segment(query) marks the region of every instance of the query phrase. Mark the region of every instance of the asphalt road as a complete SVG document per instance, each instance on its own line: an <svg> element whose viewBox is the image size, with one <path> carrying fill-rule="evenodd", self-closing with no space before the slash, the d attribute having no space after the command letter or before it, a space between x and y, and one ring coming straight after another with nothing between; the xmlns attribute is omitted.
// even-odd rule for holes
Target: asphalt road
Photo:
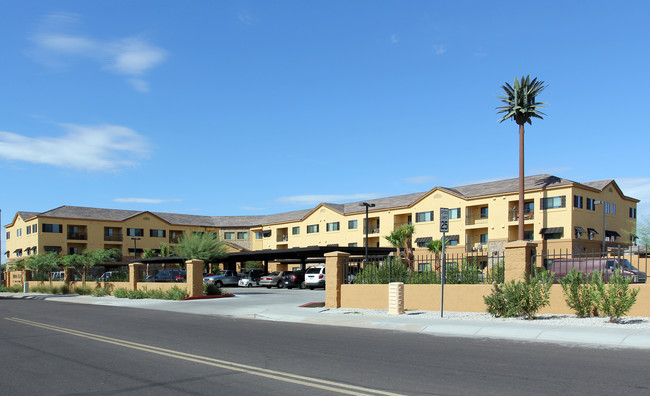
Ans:
<svg viewBox="0 0 650 396"><path fill-rule="evenodd" d="M355 394L514 395L529 394L648 394L650 390L650 355L647 351L587 348L505 341L443 337L388 331L239 319L130 308L62 303L34 300L0 299L0 388L3 395L54 394L109 394L166 395L177 394L290 395L346 393Z"/></svg>

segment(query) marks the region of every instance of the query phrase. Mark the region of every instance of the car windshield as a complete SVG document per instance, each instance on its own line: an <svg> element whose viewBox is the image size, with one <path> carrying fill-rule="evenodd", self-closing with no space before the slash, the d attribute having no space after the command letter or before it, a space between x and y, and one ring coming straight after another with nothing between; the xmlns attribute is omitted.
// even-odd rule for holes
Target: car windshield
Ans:
<svg viewBox="0 0 650 396"><path fill-rule="evenodd" d="M308 274L318 273L320 272L320 268L316 267L311 267L313 268L309 268L306 272Z"/></svg>
<svg viewBox="0 0 650 396"><path fill-rule="evenodd" d="M228 272L224 270L219 271L216 275L218 275L219 277L219 275L223 276L228 275Z"/></svg>
<svg viewBox="0 0 650 396"><path fill-rule="evenodd" d="M626 259L622 259L621 262L622 266L627 269L635 269L635 267Z"/></svg>
<svg viewBox="0 0 650 396"><path fill-rule="evenodd" d="M280 271L274 271L276 272L272 272L269 276L278 276L282 274Z"/></svg>

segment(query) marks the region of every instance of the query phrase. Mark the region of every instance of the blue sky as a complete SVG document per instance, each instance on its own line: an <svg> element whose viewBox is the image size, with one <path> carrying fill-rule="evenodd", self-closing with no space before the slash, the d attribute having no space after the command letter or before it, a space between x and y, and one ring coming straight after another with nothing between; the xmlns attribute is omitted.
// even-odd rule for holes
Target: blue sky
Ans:
<svg viewBox="0 0 650 396"><path fill-rule="evenodd" d="M581 182L615 178L625 194L642 200L638 213L650 216L650 176L647 163L648 132L644 121L650 82L645 76L650 68L650 4L646 1L603 2L285 1L70 1L0 2L0 47L3 51L0 78L0 165L3 169L2 226L10 223L16 211L44 211L63 205L73 205L208 215L267 214L309 208L320 202L343 202L424 191L439 185L450 187L517 176L518 142L515 122L500 123L496 110L501 85L525 74L538 77L549 85L539 99L548 103L545 119L526 127L526 174L548 173Z"/></svg>

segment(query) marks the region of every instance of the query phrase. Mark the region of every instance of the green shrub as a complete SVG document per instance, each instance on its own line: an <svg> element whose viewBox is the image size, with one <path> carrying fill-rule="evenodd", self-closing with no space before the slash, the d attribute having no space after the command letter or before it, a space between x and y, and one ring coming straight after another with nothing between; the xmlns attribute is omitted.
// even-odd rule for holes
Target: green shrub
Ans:
<svg viewBox="0 0 650 396"><path fill-rule="evenodd" d="M65 285L60 286L59 290L61 294L70 294L70 288L68 284L63 284Z"/></svg>
<svg viewBox="0 0 650 396"><path fill-rule="evenodd" d="M203 288L203 294L208 296L213 295L221 295L223 294L221 290L217 285L206 283L204 283Z"/></svg>
<svg viewBox="0 0 650 396"><path fill-rule="evenodd" d="M166 300L180 300L188 297L187 291L182 289L177 286L174 286L173 288L169 290L165 293L163 298Z"/></svg>
<svg viewBox="0 0 650 396"><path fill-rule="evenodd" d="M124 288L116 288L113 292L114 297L119 298L127 298L128 296L128 290Z"/></svg>
<svg viewBox="0 0 650 396"><path fill-rule="evenodd" d="M153 299L164 299L164 297L165 293L161 290L157 289L149 290L146 287L142 289L144 297L142 298Z"/></svg>
<svg viewBox="0 0 650 396"><path fill-rule="evenodd" d="M598 271L593 272L586 277L583 273L572 269L566 276L559 280L560 285L561 284L567 305L575 312L578 317L586 317L591 315L598 316L600 306L602 297L600 291L602 288L602 273Z"/></svg>
<svg viewBox="0 0 650 396"><path fill-rule="evenodd" d="M4 286L0 286L0 292L19 293L23 291L23 286L21 285L13 285L8 287Z"/></svg>
<svg viewBox="0 0 650 396"><path fill-rule="evenodd" d="M77 286L74 288L74 292L79 295L90 295L91 293L91 289L89 286L85 286L81 285L79 286Z"/></svg>
<svg viewBox="0 0 650 396"><path fill-rule="evenodd" d="M490 295L484 297L484 301L487 306L487 312L497 316L510 317L523 316L527 319L534 319L537 312L550 303L550 289L553 283L553 275L545 271L540 271L529 278L529 282L523 281L513 281L503 284L499 284L495 283Z"/></svg>
<svg viewBox="0 0 650 396"><path fill-rule="evenodd" d="M609 284L606 291L604 287L600 291L602 296L601 305L601 309L605 315L610 317L610 322L619 322L622 315L623 317L631 308L635 304L639 289L631 289L629 285L632 279L623 277L618 268L610 278Z"/></svg>
<svg viewBox="0 0 650 396"><path fill-rule="evenodd" d="M101 297L111 295L112 289L113 289L112 285L109 284L103 287L96 287L90 294L94 297Z"/></svg>
<svg viewBox="0 0 650 396"><path fill-rule="evenodd" d="M146 295L145 290L128 290L127 293L127 298L130 299L142 299L146 298Z"/></svg>

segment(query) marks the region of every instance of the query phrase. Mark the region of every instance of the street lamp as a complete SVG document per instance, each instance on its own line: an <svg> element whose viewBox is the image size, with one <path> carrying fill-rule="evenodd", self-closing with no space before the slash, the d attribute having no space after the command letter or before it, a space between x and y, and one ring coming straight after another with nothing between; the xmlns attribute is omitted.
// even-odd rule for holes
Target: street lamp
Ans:
<svg viewBox="0 0 650 396"><path fill-rule="evenodd" d="M134 260L137 256L137 241L141 239L142 238L132 237L131 236L131 240L135 241L134 242Z"/></svg>
<svg viewBox="0 0 650 396"><path fill-rule="evenodd" d="M375 207L375 203L371 203L363 202L364 203L359 203L359 206L365 206L366 215L365 224L365 259L364 259L367 264L368 261L368 238L369 218L368 220L369 212L369 208L371 207Z"/></svg>
<svg viewBox="0 0 650 396"><path fill-rule="evenodd" d="M606 207L606 201L597 200L593 202L595 203L593 204L598 205L602 204L603 206L603 235L602 250L604 254L606 251L606 210L605 205Z"/></svg>

